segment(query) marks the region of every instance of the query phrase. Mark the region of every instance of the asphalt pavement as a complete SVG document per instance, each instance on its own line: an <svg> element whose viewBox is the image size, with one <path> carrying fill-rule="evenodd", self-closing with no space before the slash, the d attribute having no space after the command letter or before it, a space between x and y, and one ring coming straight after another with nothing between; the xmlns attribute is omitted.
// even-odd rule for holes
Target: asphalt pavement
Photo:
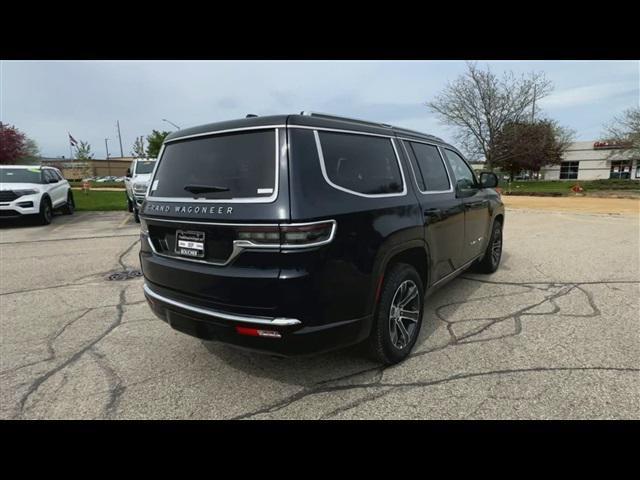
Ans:
<svg viewBox="0 0 640 480"><path fill-rule="evenodd" d="M492 275L465 273L428 297L422 331L413 355L400 365L384 368L370 362L357 347L313 357L286 359L243 351L180 334L153 316L144 299L138 261L138 227L125 212L84 213L56 217L49 227L4 223L0 228L0 419L230 419L234 418L343 419L523 419L640 418L640 228L638 215L607 215L507 209L501 270Z"/></svg>

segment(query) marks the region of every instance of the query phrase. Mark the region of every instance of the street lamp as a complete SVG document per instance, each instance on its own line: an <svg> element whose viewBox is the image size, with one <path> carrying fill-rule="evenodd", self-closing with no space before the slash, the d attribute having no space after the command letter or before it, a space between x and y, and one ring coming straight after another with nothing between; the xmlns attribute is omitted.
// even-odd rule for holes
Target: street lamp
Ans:
<svg viewBox="0 0 640 480"><path fill-rule="evenodd" d="M180 127L174 123L168 120L163 118L162 121L164 121L172 125L178 129L179 131L180 129Z"/></svg>
<svg viewBox="0 0 640 480"><path fill-rule="evenodd" d="M108 172L109 176L111 176L111 166L109 160L108 141L110 139L106 138L105 139L106 157Z"/></svg>

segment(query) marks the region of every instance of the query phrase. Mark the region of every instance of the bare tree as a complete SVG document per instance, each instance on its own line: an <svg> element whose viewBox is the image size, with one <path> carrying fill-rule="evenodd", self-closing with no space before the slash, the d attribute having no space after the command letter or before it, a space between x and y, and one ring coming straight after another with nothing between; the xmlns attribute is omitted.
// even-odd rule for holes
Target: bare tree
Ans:
<svg viewBox="0 0 640 480"><path fill-rule="evenodd" d="M552 92L552 83L545 78L544 73L533 73L517 76L512 72L505 72L501 79L487 67L484 71L473 62L467 62L467 72L448 84L442 92L425 105L438 115L443 123L457 127L456 139L468 155L475 159L484 156L487 167L491 169L492 159L492 148L496 136L507 123L518 123L533 118L535 114L535 103Z"/></svg>
<svg viewBox="0 0 640 480"><path fill-rule="evenodd" d="M137 137L133 145L131 153L137 158L141 158L145 157L144 138L143 136L139 136L141 137Z"/></svg>
<svg viewBox="0 0 640 480"><path fill-rule="evenodd" d="M605 137L608 143L620 146L630 154L640 154L640 107L633 107L624 111L621 116L615 117L613 121L605 127Z"/></svg>

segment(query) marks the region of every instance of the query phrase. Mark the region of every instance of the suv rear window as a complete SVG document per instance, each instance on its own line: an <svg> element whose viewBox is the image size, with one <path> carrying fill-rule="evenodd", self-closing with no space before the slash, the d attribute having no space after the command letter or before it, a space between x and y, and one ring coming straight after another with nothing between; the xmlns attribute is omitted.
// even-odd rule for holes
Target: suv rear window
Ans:
<svg viewBox="0 0 640 480"><path fill-rule="evenodd" d="M155 161L138 161L136 165L136 168L135 173L138 174L148 174L152 172L155 165Z"/></svg>
<svg viewBox="0 0 640 480"><path fill-rule="evenodd" d="M330 182L338 188L352 192L368 195L393 194L403 192L403 183L398 161L390 138L365 135L348 134L325 131L318 131L325 173Z"/></svg>
<svg viewBox="0 0 640 480"><path fill-rule="evenodd" d="M274 198L277 193L277 152L276 147L277 131L273 129L217 135L169 143L165 146L150 193L151 197L194 197L185 187L189 185L216 187L227 190L214 192L198 193L198 197L213 199L261 198L265 199Z"/></svg>

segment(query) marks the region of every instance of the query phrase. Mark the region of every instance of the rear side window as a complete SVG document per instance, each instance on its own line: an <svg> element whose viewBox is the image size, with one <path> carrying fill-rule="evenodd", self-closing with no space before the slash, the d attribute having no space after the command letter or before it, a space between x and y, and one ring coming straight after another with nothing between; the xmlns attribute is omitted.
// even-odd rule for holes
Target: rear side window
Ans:
<svg viewBox="0 0 640 480"><path fill-rule="evenodd" d="M150 192L150 197L192 197L214 199L256 199L256 201L275 199L277 192L277 130L248 131L179 141L166 144Z"/></svg>
<svg viewBox="0 0 640 480"><path fill-rule="evenodd" d="M436 146L414 142L408 142L410 148L414 153L419 172L415 172L423 177L423 191L442 191L449 190L450 186L446 170L442 159Z"/></svg>
<svg viewBox="0 0 640 480"><path fill-rule="evenodd" d="M353 134L348 134L324 131L318 131L317 135L320 143L321 159L326 177L334 187L354 193L368 195L401 194L404 190L401 171L393 146L389 138Z"/></svg>

